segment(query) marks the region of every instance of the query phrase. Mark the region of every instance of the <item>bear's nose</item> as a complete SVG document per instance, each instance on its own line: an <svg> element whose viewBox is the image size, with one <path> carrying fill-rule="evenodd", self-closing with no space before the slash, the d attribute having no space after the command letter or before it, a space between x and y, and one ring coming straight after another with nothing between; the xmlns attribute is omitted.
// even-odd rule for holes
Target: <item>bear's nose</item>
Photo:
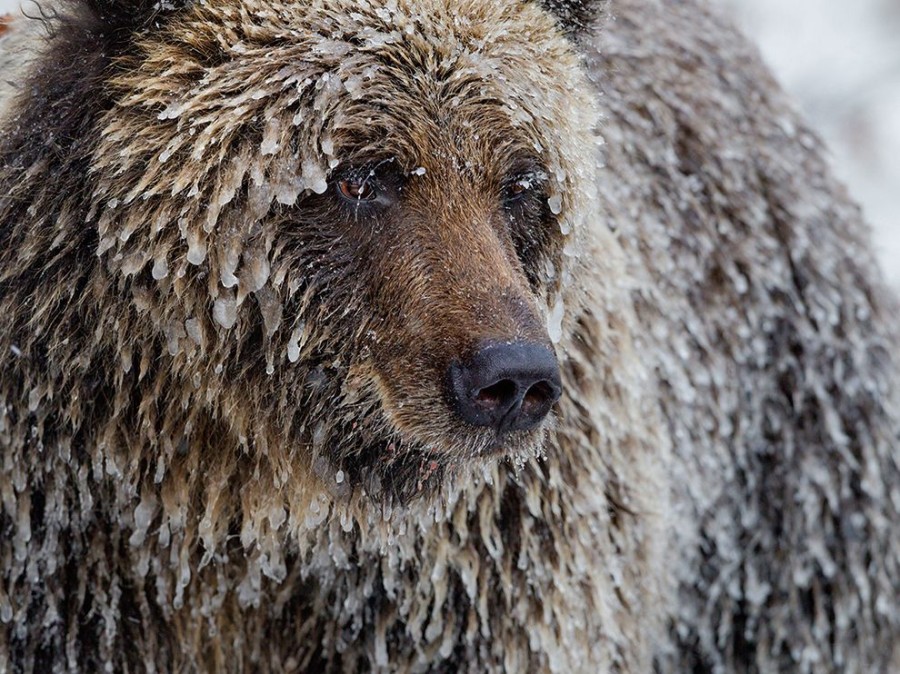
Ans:
<svg viewBox="0 0 900 674"><path fill-rule="evenodd" d="M493 427L498 433L531 429L540 424L561 394L561 379L555 355L552 350L542 344L513 342L509 343L491 343L481 348L464 364L457 362L451 363L448 374L452 405L462 420L474 426Z"/></svg>

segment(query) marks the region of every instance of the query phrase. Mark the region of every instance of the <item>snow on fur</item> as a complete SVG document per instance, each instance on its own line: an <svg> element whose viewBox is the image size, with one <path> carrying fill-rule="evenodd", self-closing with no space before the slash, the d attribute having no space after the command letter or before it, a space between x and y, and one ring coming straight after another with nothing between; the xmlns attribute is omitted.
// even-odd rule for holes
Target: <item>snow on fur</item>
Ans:
<svg viewBox="0 0 900 674"><path fill-rule="evenodd" d="M65 3L50 24L54 37L18 62L24 87L4 108L0 216L0 397L0 668L179 671L494 671L609 672L686 671L885 671L896 665L898 565L897 411L894 306L879 282L856 210L827 173L816 140L789 109L750 48L701 3L621 0L598 34L584 26L594 3L534 3L445 0L141 3L132 17L117 2ZM527 272L560 360L566 394L544 431L512 440L507 460L485 458L483 439L459 429L433 384L401 410L372 354L387 339L371 296L371 268L310 204L329 190L336 170L385 151L416 181L451 180L448 168L475 185L491 183L481 152L499 164L527 146L543 163L556 245ZM431 156L418 156L440 119L468 129Z"/></svg>

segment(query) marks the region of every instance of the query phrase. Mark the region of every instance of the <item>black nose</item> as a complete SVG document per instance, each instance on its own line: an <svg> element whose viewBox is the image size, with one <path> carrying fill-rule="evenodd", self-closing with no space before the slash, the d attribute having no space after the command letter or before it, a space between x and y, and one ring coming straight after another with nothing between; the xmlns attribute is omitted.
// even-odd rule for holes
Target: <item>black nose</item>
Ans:
<svg viewBox="0 0 900 674"><path fill-rule="evenodd" d="M482 348L464 365L455 361L449 368L449 380L452 404L461 418L470 425L492 427L499 432L533 429L542 421L561 394L561 383L558 365L553 351L546 346L530 343L493 343Z"/></svg>

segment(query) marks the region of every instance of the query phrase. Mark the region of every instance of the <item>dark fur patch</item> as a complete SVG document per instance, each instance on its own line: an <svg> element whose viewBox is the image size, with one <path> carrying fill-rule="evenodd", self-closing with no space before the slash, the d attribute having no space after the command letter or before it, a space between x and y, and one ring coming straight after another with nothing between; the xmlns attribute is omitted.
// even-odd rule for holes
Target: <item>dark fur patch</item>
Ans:
<svg viewBox="0 0 900 674"><path fill-rule="evenodd" d="M73 5L81 5L105 33L125 33L152 25L154 22L161 21L180 9L192 4L192 0L80 0Z"/></svg>
<svg viewBox="0 0 900 674"><path fill-rule="evenodd" d="M23 167L49 151L65 163L72 159L72 150L92 139L94 122L111 104L104 92L103 84L112 59L128 50L133 32L162 22L177 10L190 4L190 0L138 0L130 2L111 0L73 0L56 9L37 5L39 14L36 18L45 22L49 36L46 56L31 75L29 85L22 88L26 97L19 103L24 115L15 131L3 138L4 156L17 158Z"/></svg>
<svg viewBox="0 0 900 674"><path fill-rule="evenodd" d="M574 36L586 31L598 18L607 4L607 0L540 0L540 4L557 17L562 28L569 34Z"/></svg>

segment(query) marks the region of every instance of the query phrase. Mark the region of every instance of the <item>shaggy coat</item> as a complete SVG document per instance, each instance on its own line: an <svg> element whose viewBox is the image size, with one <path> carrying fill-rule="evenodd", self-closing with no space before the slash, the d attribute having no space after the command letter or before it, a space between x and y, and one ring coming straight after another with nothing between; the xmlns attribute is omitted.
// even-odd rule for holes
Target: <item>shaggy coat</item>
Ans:
<svg viewBox="0 0 900 674"><path fill-rule="evenodd" d="M900 667L900 545L893 529L900 506L895 306L879 280L858 212L829 174L817 140L803 127L744 40L699 1L616 0L611 21L600 21L601 2L504 0L225 0L213 2L74 0L43 6L44 22L17 21L0 43L4 73L0 128L0 671L126 671L771 672L881 672ZM564 395L540 427L500 435L464 423L454 411L445 373L487 341L534 342L555 350Z"/></svg>
<svg viewBox="0 0 900 674"><path fill-rule="evenodd" d="M832 176L818 138L806 128L745 39L703 4L638 0L616 0L616 18L585 51L603 92L604 169L600 173L601 221L614 228L625 251L639 322L637 348L652 373L674 455L667 477L673 490L672 526L677 535L679 589L672 632L676 647L658 669L668 672L900 672L900 540L897 527L900 502L897 301L884 287L859 210Z"/></svg>

